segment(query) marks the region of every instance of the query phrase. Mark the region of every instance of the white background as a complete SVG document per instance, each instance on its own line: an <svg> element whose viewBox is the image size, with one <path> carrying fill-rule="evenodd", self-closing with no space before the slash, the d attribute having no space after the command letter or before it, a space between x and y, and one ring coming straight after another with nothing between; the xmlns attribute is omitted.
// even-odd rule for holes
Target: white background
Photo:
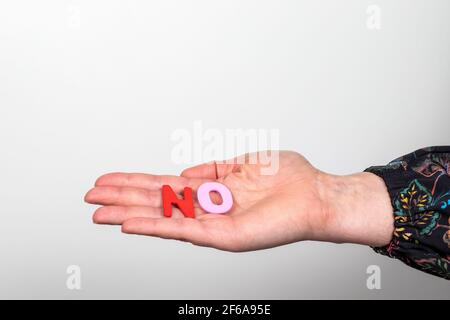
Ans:
<svg viewBox="0 0 450 320"><path fill-rule="evenodd" d="M119 1L115 0L43 1L0 1L0 298L418 298L450 298L450 288L447 281L411 269L398 262L376 254L368 247L305 242L259 252L234 254L168 240L122 235L119 228L93 225L90 218L94 208L83 203L83 196L99 175L111 171L177 173L183 168L171 161L171 133L177 129L191 129L195 120L202 120L205 127L218 129L255 128L280 130L280 148L300 151L322 170L342 174L364 170L368 166L382 164L424 146L450 144L450 2L446 0L348 1L321 0L307 1L281 0L201 0ZM66 267L79 264L82 271L82 291L71 291L66 288ZM371 291L366 288L366 267L373 264L380 265L382 273L382 289ZM377 4L381 10L381 30L368 30L366 8Z"/></svg>

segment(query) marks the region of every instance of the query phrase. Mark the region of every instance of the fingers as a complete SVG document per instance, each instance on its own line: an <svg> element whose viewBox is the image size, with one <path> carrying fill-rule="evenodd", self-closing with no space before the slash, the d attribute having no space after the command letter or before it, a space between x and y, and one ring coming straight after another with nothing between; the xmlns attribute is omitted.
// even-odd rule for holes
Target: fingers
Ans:
<svg viewBox="0 0 450 320"><path fill-rule="evenodd" d="M106 186L125 187L129 187L153 190L160 190L163 185L170 185L175 192L180 192L186 187L190 187L195 190L200 185L205 182L205 179L188 179L187 177L154 175L135 173L110 173L101 177L96 181L95 186L102 187Z"/></svg>
<svg viewBox="0 0 450 320"><path fill-rule="evenodd" d="M127 220L135 218L163 218L163 212L161 208L132 206L127 207L119 206L107 206L99 208L94 214L93 219L94 223L98 224L117 225L121 225ZM178 208L173 208L172 214L171 218L175 219L180 218L184 218L183 214ZM196 217L197 217L203 214L201 209L197 208L195 213Z"/></svg>
<svg viewBox="0 0 450 320"><path fill-rule="evenodd" d="M206 246L212 246L213 242L211 237L202 223L195 219L176 219L158 218L154 219L150 218L136 218L125 221L122 225L122 232L129 234L134 234L159 237L166 239L172 239L190 242L197 245Z"/></svg>
<svg viewBox="0 0 450 320"><path fill-rule="evenodd" d="M95 187L87 193L84 200L90 204L106 206L140 206L162 208L162 191L154 191L140 188L124 187ZM198 201L194 200L194 208L200 208Z"/></svg>
<svg viewBox="0 0 450 320"><path fill-rule="evenodd" d="M161 192L137 188L125 187L96 187L88 192L85 197L85 201L91 204L111 206L138 206L161 207L162 203Z"/></svg>
<svg viewBox="0 0 450 320"><path fill-rule="evenodd" d="M161 218L163 214L161 208L149 207L134 207L112 206L100 207L94 214L93 219L94 223L99 224L117 225L121 225L125 221L129 219L136 218Z"/></svg>
<svg viewBox="0 0 450 320"><path fill-rule="evenodd" d="M185 169L181 174L182 178L183 177L194 179L217 179L227 175L235 171L239 168L239 165L235 163L224 163L210 162L212 163L207 163L199 165L189 168Z"/></svg>

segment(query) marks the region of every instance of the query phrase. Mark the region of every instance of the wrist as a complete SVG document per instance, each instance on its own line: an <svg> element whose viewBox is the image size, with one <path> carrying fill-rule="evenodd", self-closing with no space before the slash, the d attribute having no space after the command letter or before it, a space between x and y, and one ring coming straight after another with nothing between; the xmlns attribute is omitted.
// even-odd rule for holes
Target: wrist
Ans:
<svg viewBox="0 0 450 320"><path fill-rule="evenodd" d="M337 176L324 173L319 173L317 180L317 186L322 205L326 223L321 227L313 240L327 241L339 243L354 243L368 245L376 247L387 245L391 240L394 228L393 209L388 191L384 182L381 178L371 173L361 173L345 176Z"/></svg>

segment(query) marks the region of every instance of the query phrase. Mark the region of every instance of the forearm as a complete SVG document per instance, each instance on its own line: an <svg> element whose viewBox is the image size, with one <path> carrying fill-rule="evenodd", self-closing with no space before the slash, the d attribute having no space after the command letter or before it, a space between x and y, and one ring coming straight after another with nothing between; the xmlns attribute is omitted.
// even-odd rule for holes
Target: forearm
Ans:
<svg viewBox="0 0 450 320"><path fill-rule="evenodd" d="M315 229L318 231L312 235L312 240L327 241L338 243L353 243L374 246L382 246L386 245L391 241L394 228L393 209L386 186L382 179L371 173L362 173L346 176L338 176L322 173L320 173L317 180L318 188L325 212L326 219L322 227Z"/></svg>
<svg viewBox="0 0 450 320"><path fill-rule="evenodd" d="M317 187L326 219L317 222L316 232L312 234L311 239L341 243L345 242L371 245L377 252L400 260L414 268L450 280L450 193L450 146L444 146L421 149L392 161L388 165L371 167L365 171L371 171L348 176L335 176L323 173L318 174Z"/></svg>

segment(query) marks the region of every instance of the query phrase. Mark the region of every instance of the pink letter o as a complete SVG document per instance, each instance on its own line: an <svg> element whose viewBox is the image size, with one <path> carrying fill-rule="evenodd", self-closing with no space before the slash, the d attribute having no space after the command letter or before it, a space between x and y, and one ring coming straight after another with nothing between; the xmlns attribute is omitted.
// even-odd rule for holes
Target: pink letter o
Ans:
<svg viewBox="0 0 450 320"><path fill-rule="evenodd" d="M222 184L215 182L207 182L200 186L197 192L197 196L200 206L206 211L210 213L221 214L225 213L231 210L233 204L233 200L231 192L227 187ZM219 205L213 203L210 197L210 192L214 192L212 191L218 192L221 196L223 202Z"/></svg>

